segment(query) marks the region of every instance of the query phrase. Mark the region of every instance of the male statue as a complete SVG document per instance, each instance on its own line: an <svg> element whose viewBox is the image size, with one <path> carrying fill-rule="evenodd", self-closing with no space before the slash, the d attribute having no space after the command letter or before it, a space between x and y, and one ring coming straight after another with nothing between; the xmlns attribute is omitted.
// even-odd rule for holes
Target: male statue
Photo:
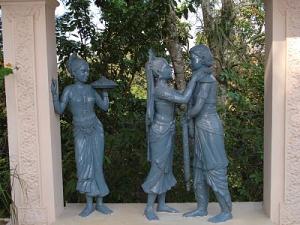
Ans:
<svg viewBox="0 0 300 225"><path fill-rule="evenodd" d="M206 216L209 198L209 187L211 187L219 203L221 210L219 214L208 219L209 222L217 223L226 221L232 218L232 204L230 194L228 189L227 174L228 159L227 159L224 146L224 134L222 124L216 110L216 101L217 83L212 73L213 58L209 48L204 45L198 45L191 48L190 53L192 72L193 76L199 76L190 104L188 111L188 119L192 122L191 133L194 137L194 183L195 195L197 202L197 208L193 211L185 213L184 217Z"/></svg>

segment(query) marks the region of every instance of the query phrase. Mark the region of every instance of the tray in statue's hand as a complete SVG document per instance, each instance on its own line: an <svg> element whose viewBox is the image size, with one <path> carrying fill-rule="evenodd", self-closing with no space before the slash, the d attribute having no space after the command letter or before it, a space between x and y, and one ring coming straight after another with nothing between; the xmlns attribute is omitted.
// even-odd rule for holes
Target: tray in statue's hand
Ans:
<svg viewBox="0 0 300 225"><path fill-rule="evenodd" d="M103 76L101 76L100 79L97 80L92 83L91 84L92 87L96 89L112 89L116 87L117 85L114 81L110 80Z"/></svg>

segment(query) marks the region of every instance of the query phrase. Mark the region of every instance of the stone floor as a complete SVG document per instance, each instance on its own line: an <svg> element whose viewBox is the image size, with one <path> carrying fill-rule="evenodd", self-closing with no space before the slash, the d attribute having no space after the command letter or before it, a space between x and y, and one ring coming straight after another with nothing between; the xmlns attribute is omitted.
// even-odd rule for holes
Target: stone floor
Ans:
<svg viewBox="0 0 300 225"><path fill-rule="evenodd" d="M81 204L68 204L63 214L53 225L147 225L151 224L168 225L212 225L212 223L207 222L208 217L215 214L219 211L218 203L210 203L208 211L210 215L206 217L190 218L186 218L182 217L182 213L173 214L163 213L158 213L160 220L158 221L147 221L143 214L145 204L137 203L128 203L124 204L106 204L115 212L111 215L104 215L94 211L88 218L82 218L77 215L85 205ZM244 202L246 203L233 203L233 215L235 217L231 220L220 224L233 225L275 225L270 220L263 212L261 203ZM170 206L177 208L181 212L185 212L194 209L196 203L171 203Z"/></svg>
<svg viewBox="0 0 300 225"><path fill-rule="evenodd" d="M5 225L9 224L9 220L7 219L1 219L0 217L0 225Z"/></svg>

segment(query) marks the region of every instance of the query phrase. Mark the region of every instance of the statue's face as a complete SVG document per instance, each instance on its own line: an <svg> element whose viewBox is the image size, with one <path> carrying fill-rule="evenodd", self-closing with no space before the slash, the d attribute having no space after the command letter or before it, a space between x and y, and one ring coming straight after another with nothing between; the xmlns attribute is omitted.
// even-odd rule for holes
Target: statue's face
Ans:
<svg viewBox="0 0 300 225"><path fill-rule="evenodd" d="M200 68L202 64L202 60L198 55L191 53L190 56L190 65L192 70L196 70Z"/></svg>
<svg viewBox="0 0 300 225"><path fill-rule="evenodd" d="M74 71L74 75L75 79L81 82L85 83L87 81L89 73L89 69L88 65L84 63L80 63L79 68Z"/></svg>
<svg viewBox="0 0 300 225"><path fill-rule="evenodd" d="M160 74L159 73L160 78L162 78L168 80L172 79L172 69L168 63L167 62L163 62L165 63L162 63L162 65L159 71L161 72L159 72Z"/></svg>

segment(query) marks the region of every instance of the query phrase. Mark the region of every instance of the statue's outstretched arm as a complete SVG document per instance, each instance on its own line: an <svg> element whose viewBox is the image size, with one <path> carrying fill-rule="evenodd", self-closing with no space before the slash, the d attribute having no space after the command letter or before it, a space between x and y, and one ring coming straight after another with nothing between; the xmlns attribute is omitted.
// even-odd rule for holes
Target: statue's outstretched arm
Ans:
<svg viewBox="0 0 300 225"><path fill-rule="evenodd" d="M196 76L193 76L191 80L188 84L186 88L183 93L172 88L157 88L156 93L158 98L167 100L175 103L184 104L188 103L192 95L194 88L196 84L197 78Z"/></svg>
<svg viewBox="0 0 300 225"><path fill-rule="evenodd" d="M107 111L109 107L109 102L108 93L106 91L102 91L101 95L95 90L94 90L96 101L96 105L100 108L105 111Z"/></svg>
<svg viewBox="0 0 300 225"><path fill-rule="evenodd" d="M209 90L211 86L210 83L202 83L199 88L201 89L197 95L196 99L196 103L192 106L188 112L188 117L191 118L192 118L198 115L202 109L203 106L205 102L205 100L208 96Z"/></svg>
<svg viewBox="0 0 300 225"><path fill-rule="evenodd" d="M68 103L70 90L70 87L67 86L64 90L62 96L61 94L61 98L59 100L59 95L57 89L57 80L54 80L53 78L51 85L51 91L53 99L53 103L55 112L61 115L64 111Z"/></svg>

